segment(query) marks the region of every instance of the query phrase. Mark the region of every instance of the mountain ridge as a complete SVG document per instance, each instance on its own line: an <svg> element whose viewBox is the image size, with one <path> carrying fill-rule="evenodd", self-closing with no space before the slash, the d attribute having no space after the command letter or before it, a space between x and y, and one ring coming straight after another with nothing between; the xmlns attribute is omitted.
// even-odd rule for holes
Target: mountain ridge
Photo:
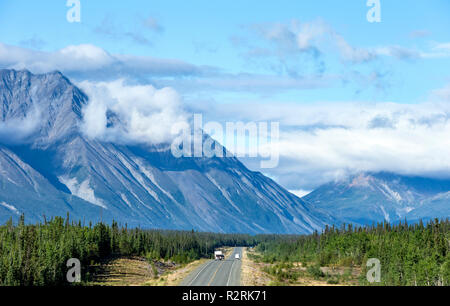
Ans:
<svg viewBox="0 0 450 306"><path fill-rule="evenodd" d="M334 221L325 211L314 208L260 173L249 171L237 158L174 158L168 145L120 144L87 138L80 130L83 109L88 103L89 97L58 72L36 75L26 71L0 70L0 118L4 128L9 122L19 122L23 125L35 115L38 119L18 142L4 141L0 148L4 158L0 166L0 204L0 222L24 212L30 222L42 221L42 216L64 215L69 211L75 219L111 221L113 219L131 226L223 232L270 233L310 233Z"/></svg>
<svg viewBox="0 0 450 306"><path fill-rule="evenodd" d="M322 185L309 194L302 198L315 207L326 210L342 222L363 225L386 221L397 223L406 219L411 222L436 218L450 218L450 179L436 179L417 176L405 176L387 172L364 172Z"/></svg>

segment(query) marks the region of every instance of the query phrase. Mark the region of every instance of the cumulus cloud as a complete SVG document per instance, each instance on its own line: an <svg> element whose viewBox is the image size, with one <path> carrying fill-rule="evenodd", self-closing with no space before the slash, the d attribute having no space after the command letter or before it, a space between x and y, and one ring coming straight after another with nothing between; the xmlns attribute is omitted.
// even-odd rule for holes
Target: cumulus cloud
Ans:
<svg viewBox="0 0 450 306"><path fill-rule="evenodd" d="M8 45L0 43L0 67L5 68L18 69L27 69L35 73L43 73L56 70L85 79L91 79L95 77L106 79L130 76L134 78L164 77L167 76L186 76L201 75L212 70L210 67L200 67L179 60L163 59L146 56L139 56L116 54L111 54L103 49L91 44L73 45L51 52L40 51Z"/></svg>
<svg viewBox="0 0 450 306"><path fill-rule="evenodd" d="M282 103L267 104L263 106L258 104L222 105L205 111L209 114L204 117L214 118L214 113L220 113L223 120L231 120L280 122L280 140L271 144L280 152L280 165L273 169L263 169L264 173L269 175L290 190L311 190L321 184L343 176L364 171L387 171L407 175L419 175L433 177L450 177L450 118L450 106L445 103L429 103L410 105L391 103L365 104L361 103L320 103L313 105L305 105ZM246 159L245 163L254 170L260 170L256 159Z"/></svg>
<svg viewBox="0 0 450 306"><path fill-rule="evenodd" d="M393 127L387 126L372 127L366 120L357 120L358 124L347 124L341 127L318 128L311 131L298 130L285 133L279 143L280 152L287 158L296 162L292 169L302 173L301 169L306 167L329 175L340 175L344 173L356 173L362 171L389 171L406 175L449 176L450 172L450 140L448 136L450 132L450 117L448 112L444 113L440 110L435 113L432 120L427 116L420 115L410 110L405 110L401 113L390 112L387 116L392 116L394 122ZM352 111L347 111L346 117L351 115ZM371 117L376 114L372 112Z"/></svg>
<svg viewBox="0 0 450 306"><path fill-rule="evenodd" d="M170 88L157 89L150 85L130 85L121 79L110 82L94 82L84 81L78 85L88 94L90 101L83 113L83 119L82 130L88 137L92 138L121 143L149 143L156 144L168 142L175 136L171 134L174 124L187 123L187 118L182 108L180 98L176 91Z"/></svg>

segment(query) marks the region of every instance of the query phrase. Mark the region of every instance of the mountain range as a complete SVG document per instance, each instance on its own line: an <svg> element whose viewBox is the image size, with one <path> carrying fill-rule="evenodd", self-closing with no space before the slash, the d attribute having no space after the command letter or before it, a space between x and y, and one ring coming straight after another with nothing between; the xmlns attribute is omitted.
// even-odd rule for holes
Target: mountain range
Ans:
<svg viewBox="0 0 450 306"><path fill-rule="evenodd" d="M302 199L318 208L325 210L341 222L363 225L386 221L394 223L406 220L410 222L424 221L435 218L450 218L450 180L399 175L391 173L381 172L379 173L361 173L328 183L321 186Z"/></svg>
<svg viewBox="0 0 450 306"><path fill-rule="evenodd" d="M422 219L450 217L450 180L403 176L390 173L362 173L324 184L303 198L295 196L261 173L250 171L235 157L213 158L177 158L172 155L169 144L121 144L89 138L81 130L84 108L89 104L89 97L60 72L36 75L28 71L0 70L0 224L24 214L28 222L37 222L49 217L71 215L71 219L96 222L101 221L110 222L114 220L132 227L228 232L261 233L289 233L304 234L323 229L326 224L352 223L362 225L385 221L396 222L406 219L412 222ZM109 110L107 124L114 124L117 117Z"/></svg>
<svg viewBox="0 0 450 306"><path fill-rule="evenodd" d="M237 158L176 158L171 153L169 144L120 144L92 139L84 135L80 130L83 118L83 108L88 105L89 97L60 72L35 75L28 71L0 70L0 222L3 223L11 217L17 218L22 213L28 222L36 222L54 216L65 216L68 212L74 220L110 222L114 220L132 227L191 230L223 232L268 233L309 233L335 221L329 214L295 196L261 173L249 171Z"/></svg>

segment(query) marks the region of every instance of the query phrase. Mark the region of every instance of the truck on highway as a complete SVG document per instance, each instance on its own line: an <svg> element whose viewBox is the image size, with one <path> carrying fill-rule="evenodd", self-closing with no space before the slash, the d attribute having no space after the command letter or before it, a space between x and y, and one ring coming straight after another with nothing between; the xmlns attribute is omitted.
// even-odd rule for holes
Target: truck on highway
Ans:
<svg viewBox="0 0 450 306"><path fill-rule="evenodd" d="M221 252L223 251L215 251L214 256L215 254L215 260L224 260L224 258L225 258L223 253Z"/></svg>
<svg viewBox="0 0 450 306"><path fill-rule="evenodd" d="M235 259L240 260L240 254L238 253L236 254L235 255Z"/></svg>

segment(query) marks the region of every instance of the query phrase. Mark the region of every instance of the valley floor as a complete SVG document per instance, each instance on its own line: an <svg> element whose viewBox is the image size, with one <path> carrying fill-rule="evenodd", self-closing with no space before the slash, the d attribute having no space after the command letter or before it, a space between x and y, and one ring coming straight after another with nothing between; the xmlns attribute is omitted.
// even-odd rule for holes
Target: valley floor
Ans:
<svg viewBox="0 0 450 306"><path fill-rule="evenodd" d="M313 263L309 263L310 267L301 263L284 264L280 263L264 263L258 260L259 254L253 249L243 247L241 277L241 286L345 286L358 285L358 279L362 269L355 267L321 267L320 272L311 268ZM201 259L185 265L181 265L170 261L155 261L150 263L143 257L121 257L108 259L101 264L91 268L95 279L88 285L103 286L179 286L183 280L200 266L209 260ZM233 248L227 248L223 251L228 256Z"/></svg>
<svg viewBox="0 0 450 306"><path fill-rule="evenodd" d="M162 260L150 262L142 257L135 256L131 257L125 257L111 258L98 265L91 266L91 271L94 275L94 281L90 282L89 285L100 286L177 286L192 272L201 265L208 261L208 259L200 259L185 265L177 264L171 261L164 261ZM230 255L232 248L220 248L226 256Z"/></svg>

